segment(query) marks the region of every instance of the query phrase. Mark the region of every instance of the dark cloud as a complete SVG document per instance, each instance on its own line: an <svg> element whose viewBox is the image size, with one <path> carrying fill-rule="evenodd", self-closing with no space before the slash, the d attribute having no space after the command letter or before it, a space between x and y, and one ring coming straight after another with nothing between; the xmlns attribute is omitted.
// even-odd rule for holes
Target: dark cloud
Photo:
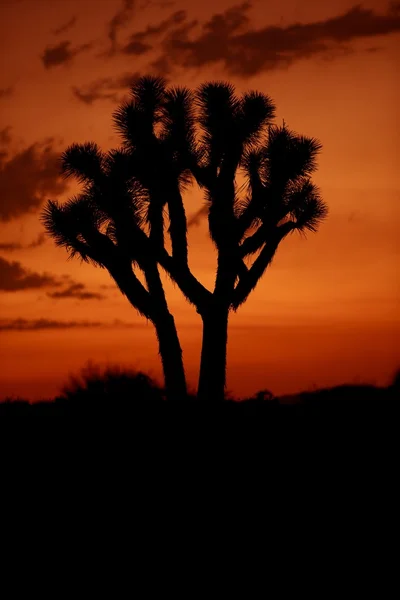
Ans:
<svg viewBox="0 0 400 600"><path fill-rule="evenodd" d="M47 69L64 64L70 63L75 56L92 48L92 43L86 43L75 47L71 47L71 43L69 40L65 40L54 46L47 46L44 51L41 57L44 67Z"/></svg>
<svg viewBox="0 0 400 600"><path fill-rule="evenodd" d="M143 10L151 6L157 7L162 9L171 7L172 6L177 3L173 0L144 0L140 5L138 9Z"/></svg>
<svg viewBox="0 0 400 600"><path fill-rule="evenodd" d="M171 66L170 62L166 56L160 56L155 60L150 63L148 71L155 75L162 76L168 84L168 79L167 75L171 73Z"/></svg>
<svg viewBox="0 0 400 600"><path fill-rule="evenodd" d="M26 268L18 261L9 261L0 256L0 292L15 292L33 290L48 288L58 288L57 290L47 293L47 296L53 299L64 299L71 298L81 300L101 300L106 297L102 294L88 291L85 285L82 283L74 281L68 276L58 277L48 273L38 273ZM34 243L37 245L38 239Z"/></svg>
<svg viewBox="0 0 400 600"><path fill-rule="evenodd" d="M52 31L53 35L58 35L67 31L73 27L77 21L77 17L76 16L72 16L68 21Z"/></svg>
<svg viewBox="0 0 400 600"><path fill-rule="evenodd" d="M11 136L10 132L12 128L11 126L7 126L2 129L0 129L0 145L9 145L11 141Z"/></svg>
<svg viewBox="0 0 400 600"><path fill-rule="evenodd" d="M23 267L21 263L16 261L10 262L0 256L0 291L11 292L48 287L55 287L60 285L60 283L53 275L45 273L41 274L31 271Z"/></svg>
<svg viewBox="0 0 400 600"><path fill-rule="evenodd" d="M85 87L78 88L77 86L72 87L73 94L82 102L88 105L92 105L95 101L103 99L110 100L117 102L121 99L119 93L129 89L140 76L140 73L125 73L118 77L109 77L98 79L89 84Z"/></svg>
<svg viewBox="0 0 400 600"><path fill-rule="evenodd" d="M142 41L136 40L132 40L122 48L122 53L138 56L142 55L152 50L152 45L149 44Z"/></svg>
<svg viewBox="0 0 400 600"><path fill-rule="evenodd" d="M87 291L85 285L81 283L75 283L70 285L70 286L63 290L52 292L47 293L47 297L48 296L54 299L58 299L73 298L81 300L86 300L95 299L100 300L105 298L105 296L101 294Z"/></svg>
<svg viewBox="0 0 400 600"><path fill-rule="evenodd" d="M127 44L121 48L121 52L128 54L139 55L144 54L152 50L152 42L161 35L182 24L186 21L187 15L186 11L180 10L172 14L169 18L165 19L156 25L150 25L145 29L132 34Z"/></svg>
<svg viewBox="0 0 400 600"><path fill-rule="evenodd" d="M99 288L106 290L112 290L116 291L118 289L116 285L117 284L103 284L99 286L101 287Z"/></svg>
<svg viewBox="0 0 400 600"><path fill-rule="evenodd" d="M31 242L27 244L23 244L19 242L0 243L0 251L12 252L15 251L35 248L40 246L44 244L46 240L46 237L44 233L41 233L36 239Z"/></svg>
<svg viewBox="0 0 400 600"><path fill-rule="evenodd" d="M26 248L35 248L40 246L44 244L46 240L46 236L44 233L40 233L37 238L27 245L26 244Z"/></svg>
<svg viewBox="0 0 400 600"><path fill-rule="evenodd" d="M135 328L144 326L140 323L127 323L117 320L111 323L104 323L96 321L61 321L42 318L42 319L33 320L22 318L18 318L16 319L0 319L0 331L13 331L22 332L27 331L50 330L85 328L107 328L122 327Z"/></svg>
<svg viewBox="0 0 400 600"><path fill-rule="evenodd" d="M24 214L38 210L43 201L50 195L60 195L68 188L67 182L61 177L58 153L54 149L54 140L50 138L33 144L10 157L8 150L0 154L0 221L7 222ZM9 133L3 131L3 138L9 143Z"/></svg>
<svg viewBox="0 0 400 600"><path fill-rule="evenodd" d="M0 99L8 97L12 95L14 91L13 87L11 86L10 86L6 88L0 88Z"/></svg>
<svg viewBox="0 0 400 600"><path fill-rule="evenodd" d="M127 24L131 18L135 4L135 0L123 0L121 8L116 12L110 21L108 25L108 37L110 41L111 45L110 52L112 55L117 49L117 37L119 30Z"/></svg>
<svg viewBox="0 0 400 600"><path fill-rule="evenodd" d="M196 20L182 22L179 27L172 28L165 37L161 45L163 53L152 65L160 66L170 72L172 66L179 66L190 67L201 66L229 58L229 50L227 46L239 31L243 31L250 26L250 20L247 14L251 7L249 1L240 5L231 7L224 12L213 15L210 20L203 24L199 35L191 36L192 31L198 24ZM200 55L195 62L195 55L198 51Z"/></svg>
<svg viewBox="0 0 400 600"><path fill-rule="evenodd" d="M249 1L212 16L210 20L203 24L200 32L196 35L192 35L190 23L168 33L161 44L162 53L154 64L160 64L169 70L176 66L187 68L199 68L218 63L222 65L227 73L245 78L255 75L261 72L286 67L301 59L318 55L330 57L336 52L343 52L348 45L358 40L400 32L400 3L393 3L385 14L357 5L341 15L324 20L304 24L294 23L288 26L268 26L261 28L251 27L248 13L251 7Z"/></svg>
<svg viewBox="0 0 400 600"><path fill-rule="evenodd" d="M83 328L101 327L102 323L98 322L82 321L60 321L45 319L30 320L22 318L16 319L4 319L0 320L0 331L33 331L51 329L60 329Z"/></svg>

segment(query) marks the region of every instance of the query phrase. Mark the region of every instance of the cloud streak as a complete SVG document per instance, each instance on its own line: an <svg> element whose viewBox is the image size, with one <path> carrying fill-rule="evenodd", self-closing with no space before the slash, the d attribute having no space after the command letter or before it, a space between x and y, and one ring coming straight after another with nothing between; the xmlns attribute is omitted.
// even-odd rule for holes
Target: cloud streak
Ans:
<svg viewBox="0 0 400 600"><path fill-rule="evenodd" d="M151 43L163 34L176 27L183 24L187 18L187 13L183 10L174 12L170 17L160 22L156 25L149 25L146 29L137 32L131 35L128 43L121 48L121 52L125 54L138 55L144 54L153 49Z"/></svg>
<svg viewBox="0 0 400 600"><path fill-rule="evenodd" d="M400 32L400 3L393 3L385 14L357 5L340 15L323 20L307 23L296 23L286 26L279 25L256 28L250 24L249 13L251 5L248 1L220 13L215 14L194 33L194 23L185 22L179 27L168 31L161 43L162 52L153 64L160 64L170 71L177 67L188 69L197 69L217 64L221 65L227 74L247 78L268 71L285 68L300 60L320 56L339 55L350 48L356 41Z"/></svg>
<svg viewBox="0 0 400 600"><path fill-rule="evenodd" d="M114 54L117 49L117 40L118 34L120 29L127 25L132 15L135 4L135 0L123 0L121 8L114 14L110 21L108 25L108 38L111 45L110 50L110 54Z"/></svg>
<svg viewBox="0 0 400 600"><path fill-rule="evenodd" d="M4 88L0 88L0 100L4 98L10 97L13 94L14 90L12 86L11 86Z"/></svg>
<svg viewBox="0 0 400 600"><path fill-rule="evenodd" d="M136 72L132 73L125 73L117 77L108 77L97 79L86 86L81 88L74 86L72 87L72 91L75 97L81 102L87 105L91 105L98 100L110 100L116 102L121 100L119 93L128 90L140 76L140 73Z"/></svg>
<svg viewBox="0 0 400 600"><path fill-rule="evenodd" d="M6 147L4 151L0 153L0 221L7 222L28 213L37 211L45 199L50 195L59 195L66 191L68 184L62 177L60 172L59 155L54 149L54 138L49 138L41 142L37 142L18 152L14 156L9 156L8 148L10 141L9 128L5 128L0 133L0 139Z"/></svg>
<svg viewBox="0 0 400 600"><path fill-rule="evenodd" d="M53 275L45 273L40 274L27 269L18 261L8 261L2 257L0 257L0 291L7 292L13 292L50 287L60 286L60 283Z"/></svg>
<svg viewBox="0 0 400 600"><path fill-rule="evenodd" d="M101 300L106 297L102 294L88 291L85 284L71 280L69 276L60 277L60 278L48 273L38 273L26 268L18 261L10 261L0 256L0 292L17 292L42 289L51 288L59 288L54 291L46 293L48 297L58 300L62 299L95 300Z"/></svg>
<svg viewBox="0 0 400 600"><path fill-rule="evenodd" d="M86 43L78 46L72 47L71 41L65 40L53 46L47 46L41 56L42 63L46 69L50 69L54 67L70 63L74 57L92 48L93 43Z"/></svg>
<svg viewBox="0 0 400 600"><path fill-rule="evenodd" d="M15 251L35 248L40 246L44 244L46 240L46 237L44 233L42 233L34 240L28 244L24 244L17 242L4 243L0 243L0 251L12 252Z"/></svg>
<svg viewBox="0 0 400 600"><path fill-rule="evenodd" d="M91 292L86 291L85 285L81 283L74 283L70 285L70 286L63 290L52 292L48 292L47 296L53 299L63 299L70 298L82 300L88 300L92 299L101 300L105 298L105 296L99 293Z"/></svg>
<svg viewBox="0 0 400 600"><path fill-rule="evenodd" d="M0 145L8 146L10 144L11 140L11 136L10 132L12 128L10 127L12 126L7 126L1 129L0 130Z"/></svg>
<svg viewBox="0 0 400 600"><path fill-rule="evenodd" d="M68 21L52 31L53 35L58 35L67 31L73 27L76 23L77 22L77 18L76 16L72 16Z"/></svg>
<svg viewBox="0 0 400 600"><path fill-rule="evenodd" d="M97 321L62 321L43 318L33 320L22 318L15 319L0 319L0 332L10 332L8 331L21 332L47 330L60 330L84 328L114 328L118 327L137 328L143 327L142 323L127 323L122 321L116 320L110 323L106 323Z"/></svg>

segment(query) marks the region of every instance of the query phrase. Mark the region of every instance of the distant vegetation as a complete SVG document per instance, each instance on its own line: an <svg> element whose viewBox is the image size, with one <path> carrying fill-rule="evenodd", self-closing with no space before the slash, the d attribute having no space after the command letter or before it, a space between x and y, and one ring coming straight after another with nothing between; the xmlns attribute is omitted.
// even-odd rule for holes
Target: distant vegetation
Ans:
<svg viewBox="0 0 400 600"><path fill-rule="evenodd" d="M195 395L188 394L186 399L180 403L167 401L165 390L146 374L117 367L108 367L103 369L90 364L83 368L78 376L71 376L68 383L62 388L60 395L51 400L32 402L23 399L7 398L0 403L0 417L25 415L29 416L52 415L93 416L100 415L120 416L140 414L166 415L170 412L186 414L191 412L214 413L218 412L269 415L286 415L341 416L345 418L349 416L378 413L394 407L394 403L400 396L400 369L396 372L390 385L386 387L381 387L365 384L358 385L348 384L300 393L296 396L279 398L267 390L262 390L250 398L246 398L239 401L228 398L220 405L205 405L197 400Z"/></svg>

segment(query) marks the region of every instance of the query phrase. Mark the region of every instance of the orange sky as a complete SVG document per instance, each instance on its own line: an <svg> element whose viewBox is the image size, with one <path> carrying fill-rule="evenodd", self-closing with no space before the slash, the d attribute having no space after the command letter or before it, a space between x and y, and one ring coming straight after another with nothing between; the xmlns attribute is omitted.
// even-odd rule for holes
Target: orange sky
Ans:
<svg viewBox="0 0 400 600"><path fill-rule="evenodd" d="M356 7L351 1L283 0L279 4L255 0L250 3L116 0L0 0L0 397L11 394L34 398L54 394L70 373L78 370L88 360L137 366L159 377L161 373L153 325L142 320L114 287L107 273L72 260L50 240L43 241L39 212L45 198L64 199L72 193L57 177L57 156L69 143L95 140L105 149L119 144L110 120L113 111L127 91L127 80L134 74L158 73L167 76L171 83L195 86L208 79L232 80L238 90L257 89L271 95L277 106L277 119L299 132L320 138L324 147L315 178L331 211L319 232L304 239L295 234L283 242L273 263L249 300L230 320L228 354L228 389L240 396L265 387L280 395L309 387L359 381L386 384L400 362L399 260L400 183L398 154L400 150L398 61L400 22L400 6L375 0ZM196 384L201 334L199 317L177 290L167 283L170 308L176 317L190 385ZM190 228L190 260L194 271L207 285L213 283L214 253L207 239L206 222ZM188 215L202 207L201 195L194 187L186 197ZM49 295L70 288L70 297L58 298Z"/></svg>

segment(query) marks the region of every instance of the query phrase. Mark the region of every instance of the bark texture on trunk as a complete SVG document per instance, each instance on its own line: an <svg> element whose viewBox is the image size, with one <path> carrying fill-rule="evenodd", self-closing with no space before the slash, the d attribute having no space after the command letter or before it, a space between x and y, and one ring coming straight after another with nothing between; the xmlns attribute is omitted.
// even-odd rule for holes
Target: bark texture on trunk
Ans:
<svg viewBox="0 0 400 600"><path fill-rule="evenodd" d="M224 399L226 376L227 339L228 317L229 308L222 307L210 307L206 314L202 314L203 326L203 334L200 369L198 392L198 399L203 402L218 402Z"/></svg>
<svg viewBox="0 0 400 600"><path fill-rule="evenodd" d="M185 400L187 395L186 381L182 356L182 351L179 340L173 316L169 313L165 313L154 318L153 322L155 326L159 345L159 353L161 358L163 369L167 399L170 402L180 402Z"/></svg>

